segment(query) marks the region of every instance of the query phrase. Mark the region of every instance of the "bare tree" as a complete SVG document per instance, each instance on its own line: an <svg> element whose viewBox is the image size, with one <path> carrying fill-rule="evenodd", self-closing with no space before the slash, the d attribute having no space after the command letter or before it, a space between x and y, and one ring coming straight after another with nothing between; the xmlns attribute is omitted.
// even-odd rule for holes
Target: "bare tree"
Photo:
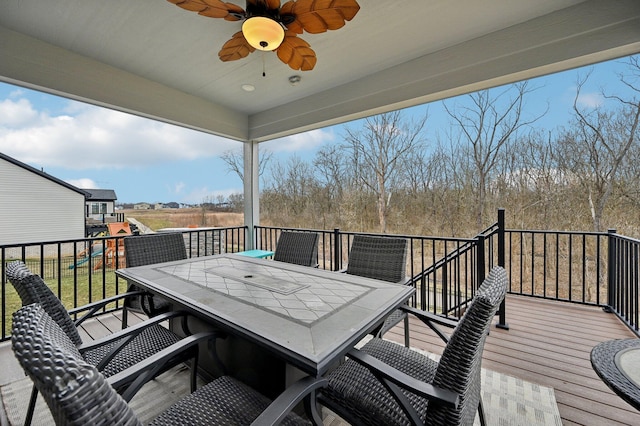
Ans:
<svg viewBox="0 0 640 426"><path fill-rule="evenodd" d="M456 125L460 133L460 140L468 144L471 148L470 154L475 168L474 185L474 195L476 207L476 223L479 231L483 226L483 218L489 179L496 166L499 155L502 149L517 133L522 127L527 126L539 119L543 114L527 119L523 116L524 98L535 89L530 89L527 82L522 82L507 87L493 97L493 91L486 90L467 95L471 106L459 105L451 106L443 103L445 109ZM510 95L515 91L515 96Z"/></svg>
<svg viewBox="0 0 640 426"><path fill-rule="evenodd" d="M270 166L270 177L269 184L262 193L261 200L265 211L274 217L278 217L284 226L301 226L305 221L305 215L310 213L309 207L312 202L312 198L316 186L316 182L311 165L295 155L283 162L275 161Z"/></svg>
<svg viewBox="0 0 640 426"><path fill-rule="evenodd" d="M399 176L399 171L408 155L422 144L421 133L427 119L427 114L417 120L406 120L401 111L396 111L367 118L361 128L355 129L347 128L344 149L351 154L352 163L358 180L363 186L376 195L379 224L381 232L386 232L387 224L387 208L392 192L391 190Z"/></svg>
<svg viewBox="0 0 640 426"><path fill-rule="evenodd" d="M603 93L604 98L616 101L618 108L608 109L601 105L590 108L580 106L579 101L582 89L590 76L589 72L585 77L579 78L573 108L575 117L572 127L564 132L558 145L559 157L567 170L586 192L591 217L595 231L601 231L603 214L612 194L613 189L621 175L623 169L628 160L628 153L638 142L638 125L640 121L640 101L635 97L624 99L619 96L608 96ZM629 88L638 93L639 88L627 83Z"/></svg>
<svg viewBox="0 0 640 426"><path fill-rule="evenodd" d="M326 219L330 215L333 219L333 226L340 226L342 215L345 188L349 187L352 180L352 174L348 172L347 162L343 151L339 145L324 145L316 154L313 160L313 164L318 182L318 193L316 196L320 198L317 202L321 204L322 216Z"/></svg>
<svg viewBox="0 0 640 426"><path fill-rule="evenodd" d="M242 148L238 150L226 150L220 157L227 165L228 171L234 172L243 182L243 175L244 169ZM272 157L272 152L265 150L261 150L259 155L258 174L261 177Z"/></svg>

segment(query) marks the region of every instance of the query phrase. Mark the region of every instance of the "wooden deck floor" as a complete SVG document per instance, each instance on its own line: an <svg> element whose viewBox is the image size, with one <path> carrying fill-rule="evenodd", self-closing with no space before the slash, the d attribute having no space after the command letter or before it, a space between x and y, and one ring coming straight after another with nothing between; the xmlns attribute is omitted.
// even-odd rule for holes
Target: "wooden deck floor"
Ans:
<svg viewBox="0 0 640 426"><path fill-rule="evenodd" d="M640 425L640 413L612 392L597 376L590 364L590 352L592 347L605 340L634 337L633 333L612 314L605 313L599 308L514 296L507 296L507 316L508 330L492 328L486 344L483 359L483 367L542 385L554 388L559 409L564 425ZM442 353L443 345L439 338L413 317L410 325L411 345L438 354ZM384 336L389 339L403 343L403 333L401 327L396 327Z"/></svg>
<svg viewBox="0 0 640 426"><path fill-rule="evenodd" d="M640 413L622 400L606 387L591 368L589 354L592 347L603 340L635 337L614 315L605 313L599 308L513 296L507 296L507 320L510 330L503 330L493 327L484 350L483 367L546 386L554 388L559 409L564 425L640 425ZM414 318L411 322L411 345L440 355L443 347L441 340ZM104 315L99 321L86 324L81 333L85 339L97 338L119 329L120 315ZM24 377L11 352L9 344L5 343L0 348L0 385L19 378ZM386 334L386 338L403 342L402 327L397 327Z"/></svg>

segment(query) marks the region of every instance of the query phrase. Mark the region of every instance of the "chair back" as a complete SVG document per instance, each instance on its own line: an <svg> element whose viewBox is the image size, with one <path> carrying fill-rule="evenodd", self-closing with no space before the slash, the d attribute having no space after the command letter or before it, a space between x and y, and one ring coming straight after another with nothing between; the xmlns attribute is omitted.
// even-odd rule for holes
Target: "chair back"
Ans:
<svg viewBox="0 0 640 426"><path fill-rule="evenodd" d="M142 266L152 264L187 259L186 249L183 235L180 233L160 233L135 236L128 236L124 238L126 265L130 267Z"/></svg>
<svg viewBox="0 0 640 426"><path fill-rule="evenodd" d="M492 321L505 297L507 286L507 278L506 271L501 267L494 267L477 292L465 313L457 325L444 350L432 383L437 386L453 391L460 395L460 402L457 410L444 405L430 404L427 414L426 424L449 424L454 425L473 424L478 408L481 395L481 362L485 343Z"/></svg>
<svg viewBox="0 0 640 426"><path fill-rule="evenodd" d="M82 340L72 319L69 315L66 309L60 300L51 290L40 276L32 273L26 265L21 261L15 261L8 264L6 268L6 276L16 290L24 306L36 303L40 304L47 313L59 326L62 329L75 345L80 345Z"/></svg>
<svg viewBox="0 0 640 426"><path fill-rule="evenodd" d="M393 282L401 282L406 281L406 272L407 240L403 238L371 236L367 235L355 235L351 246L346 273L359 276Z"/></svg>
<svg viewBox="0 0 640 426"><path fill-rule="evenodd" d="M180 233L171 232L173 233L161 233L132 236L128 236L124 238L125 255L127 267L143 266L152 264L172 261L183 260L187 258L186 248L183 235ZM144 297L126 298L124 304L125 309L146 313L150 317L167 311L169 307L168 303L161 298L153 296L142 296ZM139 290L136 286L129 284L128 291Z"/></svg>
<svg viewBox="0 0 640 426"><path fill-rule="evenodd" d="M47 404L57 425L141 425L134 413L128 405L117 393L95 367L85 362L76 347L67 335L39 304L32 304L23 307L14 313L12 331L12 347L15 355L22 367L33 382Z"/></svg>
<svg viewBox="0 0 640 426"><path fill-rule="evenodd" d="M277 243L273 259L278 261L313 267L318 265L318 234L314 232L282 231Z"/></svg>

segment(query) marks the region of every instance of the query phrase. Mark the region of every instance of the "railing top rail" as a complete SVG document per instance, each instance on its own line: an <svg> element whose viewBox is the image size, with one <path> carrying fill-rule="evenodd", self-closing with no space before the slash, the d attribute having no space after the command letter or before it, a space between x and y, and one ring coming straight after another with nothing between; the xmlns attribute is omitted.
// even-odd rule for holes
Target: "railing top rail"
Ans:
<svg viewBox="0 0 640 426"><path fill-rule="evenodd" d="M376 233L353 231L344 231L340 230L339 233L343 235L351 236L356 235L362 235L397 238L403 238L419 240L433 240L457 242L474 242L475 238L448 237L438 236L428 236L405 234L392 234ZM260 229L281 230L298 230L306 232L331 233L335 231L321 229L299 228L292 228L272 226L265 226L259 225L254 228Z"/></svg>
<svg viewBox="0 0 640 426"><path fill-rule="evenodd" d="M469 242L473 242L474 238L449 237L437 236L425 236L406 234L391 234L373 233L345 231L341 231L341 234L353 236L354 235L363 235L385 237L403 238L419 240L436 240L443 241L460 242L464 243Z"/></svg>
<svg viewBox="0 0 640 426"><path fill-rule="evenodd" d="M628 242L640 244L640 239L636 239L631 237L624 236L616 233L608 233L609 236L617 239L626 241Z"/></svg>
<svg viewBox="0 0 640 426"><path fill-rule="evenodd" d="M606 232L590 231L573 231L551 230L532 230L512 229L508 229L508 228L503 231L510 233L533 234L549 234L572 235L580 235L599 236L603 236L612 235Z"/></svg>
<svg viewBox="0 0 640 426"><path fill-rule="evenodd" d="M333 230L320 229L306 228L284 227L278 226L274 226L256 225L255 228L258 229L279 230L297 230L305 232L315 232L322 233L333 232Z"/></svg>
<svg viewBox="0 0 640 426"><path fill-rule="evenodd" d="M0 250L5 249L19 248L23 247L38 246L79 243L100 241L117 239L125 237L129 235L121 234L123 235L113 235L89 237L78 239L55 240L49 241L34 242L10 244L0 245ZM181 228L178 231L177 227L175 232L187 233L192 232L201 232L205 231L218 230L222 231L232 229L245 229L248 227L244 225L240 226L217 227L203 228Z"/></svg>

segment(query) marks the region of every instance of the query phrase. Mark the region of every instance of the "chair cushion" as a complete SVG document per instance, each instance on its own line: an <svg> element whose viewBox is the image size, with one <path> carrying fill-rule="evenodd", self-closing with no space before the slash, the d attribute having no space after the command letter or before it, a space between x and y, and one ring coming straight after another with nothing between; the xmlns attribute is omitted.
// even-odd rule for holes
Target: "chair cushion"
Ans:
<svg viewBox="0 0 640 426"><path fill-rule="evenodd" d="M366 424L378 425L410 425L409 421L400 407L379 380L372 375L367 368L351 360L347 360L328 376L329 382L328 388L322 390L323 396L346 408L346 410ZM364 347L360 350L371 355L389 365L421 381L430 383L434 376L438 364L422 354L395 343L373 337ZM408 392L404 392L420 415L424 422L428 400Z"/></svg>
<svg viewBox="0 0 640 426"><path fill-rule="evenodd" d="M169 426L180 425L184 426L235 425L250 425L272 401L240 382L228 376L223 376L201 388L189 396L181 400L148 424L152 426ZM294 413L290 413L281 424L286 426L303 425L312 424Z"/></svg>

